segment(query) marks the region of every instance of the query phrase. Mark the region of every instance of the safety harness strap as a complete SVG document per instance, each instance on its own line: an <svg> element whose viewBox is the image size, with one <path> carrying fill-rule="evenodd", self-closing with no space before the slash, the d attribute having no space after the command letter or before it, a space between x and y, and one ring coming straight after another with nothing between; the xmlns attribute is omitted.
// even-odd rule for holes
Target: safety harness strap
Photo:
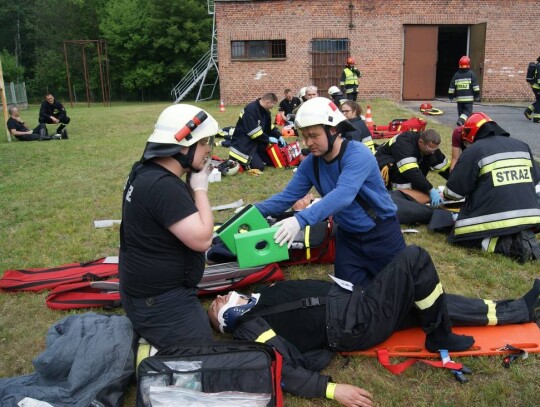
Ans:
<svg viewBox="0 0 540 407"><path fill-rule="evenodd" d="M377 356L379 361L382 366L394 375L398 375L404 372L408 368L415 363L419 362L430 365L434 367L440 368L444 368L454 370L460 370L464 367L461 363L451 362L443 363L443 361L435 361L424 359L411 358L406 360L403 362L395 364L390 364L389 352L387 348L383 348L381 349L377 349Z"/></svg>
<svg viewBox="0 0 540 407"><path fill-rule="evenodd" d="M298 300L280 304L265 308L259 311L255 311L253 314L260 316L264 316L274 314L281 313L298 309L324 305L326 302L326 297L309 297Z"/></svg>

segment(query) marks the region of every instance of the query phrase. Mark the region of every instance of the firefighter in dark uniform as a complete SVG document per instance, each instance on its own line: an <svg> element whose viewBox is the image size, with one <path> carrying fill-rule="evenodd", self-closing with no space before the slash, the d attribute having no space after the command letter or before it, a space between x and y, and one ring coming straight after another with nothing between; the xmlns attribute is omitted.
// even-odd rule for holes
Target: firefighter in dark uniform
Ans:
<svg viewBox="0 0 540 407"><path fill-rule="evenodd" d="M440 135L432 128L421 133L415 132L405 132L397 135L378 148L375 156L382 172L388 172L388 188L394 190L400 190L411 195L420 203L430 202L433 207L439 206L441 202L441 197L438 190L429 182L426 176L431 169L447 180L449 174L450 162L440 150L439 146L441 141Z"/></svg>
<svg viewBox="0 0 540 407"><path fill-rule="evenodd" d="M273 93L267 93L263 97L252 102L245 106L241 113L235 127L231 142L229 154L229 158L237 161L246 169L255 169L263 171L266 164L272 163L265 150L269 143L285 145L285 142L279 130L273 125L270 111L277 102L277 96Z"/></svg>
<svg viewBox="0 0 540 407"><path fill-rule="evenodd" d="M337 351L363 350L381 343L395 331L413 326L421 326L426 334L426 346L431 352L452 347L453 351L468 349L474 342L473 337L456 335L451 332L450 322L455 325L480 325L524 323L536 320L538 316L535 310L540 304L540 279L535 281L532 289L523 297L514 301L492 301L445 294L429 254L422 248L410 246L399 253L395 259L376 276L370 286L365 289L355 286L352 292L330 282L310 280L292 280L279 282L269 287L263 287L249 297L234 292L215 298L207 313L214 330L233 334L235 339L265 342L276 348L283 357L282 387L285 391L304 397L328 397L346 405L371 405L371 395L365 390L353 385L332 382L331 377L318 373L326 366Z"/></svg>
<svg viewBox="0 0 540 407"><path fill-rule="evenodd" d="M536 66L534 72L531 76L530 82L528 79L528 81L535 96L535 101L531 105L526 108L524 114L527 119L531 120L536 123L540 123L540 57L538 57Z"/></svg>
<svg viewBox="0 0 540 407"><path fill-rule="evenodd" d="M444 195L448 199L466 199L449 238L450 242L469 247L480 247L486 251L499 253L516 259L520 262L540 259L540 246L532 230L540 225L540 209L534 187L540 180L540 168L535 162L529 146L521 141L510 137L508 133L483 113L478 112L470 116L465 123L462 135L463 142L468 145L459 158L448 180Z"/></svg>
<svg viewBox="0 0 540 407"><path fill-rule="evenodd" d="M343 71L341 75L340 81L340 85L342 92L346 95L347 99L355 101L357 100L358 90L358 79L362 77L361 71L355 67L355 60L352 56L347 59L347 64Z"/></svg>
<svg viewBox="0 0 540 407"><path fill-rule="evenodd" d="M38 121L45 130L45 124L59 124L55 134L63 139L69 139L66 127L70 120L66 113L66 110L62 104L51 94L47 94L44 101L41 103Z"/></svg>
<svg viewBox="0 0 540 407"><path fill-rule="evenodd" d="M450 83L448 94L451 101L456 100L457 104L458 118L457 125L459 126L463 124L467 118L472 114L473 108L473 101L480 101L480 88L475 73L470 68L470 57L464 56L459 59L459 69L454 75Z"/></svg>

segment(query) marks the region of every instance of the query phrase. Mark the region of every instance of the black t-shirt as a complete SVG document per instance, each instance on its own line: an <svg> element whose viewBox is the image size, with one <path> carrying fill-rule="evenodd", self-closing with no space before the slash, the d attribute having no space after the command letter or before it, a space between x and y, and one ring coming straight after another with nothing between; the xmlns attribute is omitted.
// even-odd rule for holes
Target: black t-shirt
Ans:
<svg viewBox="0 0 540 407"><path fill-rule="evenodd" d="M302 353L312 350L326 348L328 343L326 332L326 306L322 305L292 310L280 313L262 316L269 324L276 333L290 342ZM255 291L261 294L259 301L246 315L253 314L273 305L286 303L309 297L325 297L328 293L332 284L326 281L310 280L291 280L289 281L282 281Z"/></svg>
<svg viewBox="0 0 540 407"><path fill-rule="evenodd" d="M283 111L285 115L291 114L295 108L297 108L301 103L300 99L296 97L293 97L290 101L286 99L286 98L281 101L279 105L278 111Z"/></svg>
<svg viewBox="0 0 540 407"><path fill-rule="evenodd" d="M60 113L65 112L65 109L63 105L55 99L52 105L49 102L45 101L42 102L40 107L39 118L42 120L49 120L51 115L56 117L60 115Z"/></svg>
<svg viewBox="0 0 540 407"><path fill-rule="evenodd" d="M175 175L158 164L147 163L136 167L137 174L131 184L126 187L122 218L123 236L120 249L120 280L124 291L132 297L143 298L161 294L181 286L194 287L201 280L204 270L204 255L200 252L193 251L181 242L168 228L175 223L197 212L195 204L186 184Z"/></svg>
<svg viewBox="0 0 540 407"><path fill-rule="evenodd" d="M7 126L8 130L10 130L14 129L17 131L22 132L26 132L30 130L25 126L25 125L11 117L10 117L7 122Z"/></svg>

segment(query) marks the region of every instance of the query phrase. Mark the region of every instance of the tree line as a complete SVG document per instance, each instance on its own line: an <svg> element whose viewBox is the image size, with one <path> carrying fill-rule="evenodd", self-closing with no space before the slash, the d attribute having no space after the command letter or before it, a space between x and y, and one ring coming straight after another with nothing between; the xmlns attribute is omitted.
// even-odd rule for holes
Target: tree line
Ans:
<svg viewBox="0 0 540 407"><path fill-rule="evenodd" d="M69 68L73 95L80 101L86 101L86 91L84 75L86 63L91 101L101 101L101 91L98 55L95 44L90 43L84 46L84 53L81 45L69 43L64 47L64 41L87 40L105 40L112 100L168 100L173 87L210 48L212 33L212 19L207 10L207 0L9 0L0 5L0 54L5 82L25 82L29 99L36 101L41 99L45 93L53 93L65 100L69 94L66 76L66 58Z"/></svg>

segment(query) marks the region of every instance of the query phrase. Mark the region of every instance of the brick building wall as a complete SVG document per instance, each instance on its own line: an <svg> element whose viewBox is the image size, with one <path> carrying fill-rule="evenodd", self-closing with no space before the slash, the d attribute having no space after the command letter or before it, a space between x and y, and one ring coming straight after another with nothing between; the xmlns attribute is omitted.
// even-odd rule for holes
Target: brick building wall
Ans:
<svg viewBox="0 0 540 407"><path fill-rule="evenodd" d="M531 99L532 94L524 78L528 62L535 60L540 54L540 43L538 39L538 0L437 0L433 1L381 0L356 1L351 0L215 0L215 7L218 45L221 97L228 104L244 104L267 92L275 92L280 99L284 88L289 87L295 91L311 83L311 40L325 38L349 38L350 49L364 75L360 82L362 98L382 97L400 101L402 93L404 42L404 25L412 24L444 25L448 24L467 25L486 23L484 74L482 96L485 101L509 100L520 101ZM273 40L286 39L287 57L281 60L231 61L231 40ZM352 17L353 28L349 28ZM326 96L324 89L320 94Z"/></svg>

